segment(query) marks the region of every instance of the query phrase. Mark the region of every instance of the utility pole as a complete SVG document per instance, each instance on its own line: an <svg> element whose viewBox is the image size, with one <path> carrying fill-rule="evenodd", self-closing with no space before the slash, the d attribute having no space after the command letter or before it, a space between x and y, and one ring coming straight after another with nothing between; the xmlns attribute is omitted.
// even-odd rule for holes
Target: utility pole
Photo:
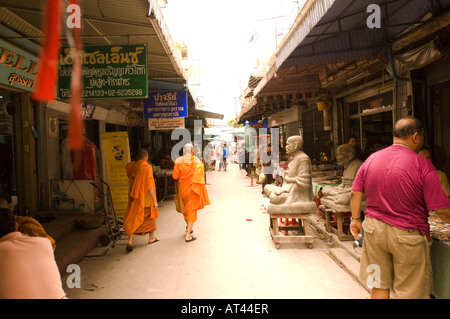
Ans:
<svg viewBox="0 0 450 319"><path fill-rule="evenodd" d="M258 20L255 21L260 22L270 20L274 20L275 24L275 50L279 49L278 48L278 44L277 23L277 19L279 18L283 18L287 16L285 15L281 16L272 17Z"/></svg>

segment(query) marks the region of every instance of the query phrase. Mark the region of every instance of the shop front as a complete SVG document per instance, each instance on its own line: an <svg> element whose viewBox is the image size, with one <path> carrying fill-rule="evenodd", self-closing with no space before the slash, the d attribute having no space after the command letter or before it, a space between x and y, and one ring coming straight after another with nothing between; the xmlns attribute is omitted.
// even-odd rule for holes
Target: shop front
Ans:
<svg viewBox="0 0 450 319"><path fill-rule="evenodd" d="M356 137L358 146L362 149L365 159L373 153L386 147L392 144L392 136L395 119L394 84L392 80L389 85L379 85L352 93L342 98L340 105L344 106L344 118L347 119L344 124L344 134L343 143L347 143L351 137Z"/></svg>
<svg viewBox="0 0 450 319"><path fill-rule="evenodd" d="M38 193L36 167L37 159L36 160L37 126L34 120L40 106L30 99L34 84L38 58L27 50L0 38L0 147L2 151L2 157L0 167L0 197L7 199L15 213L21 215L36 211L38 207Z"/></svg>
<svg viewBox="0 0 450 319"><path fill-rule="evenodd" d="M129 137L133 136L132 127L127 124L127 113L114 111L114 107L101 107L93 103L84 102L81 108L84 125L84 147L78 151L69 150L67 142L71 105L62 101L54 101L47 104L40 116L41 129L40 134L40 153L41 163L39 167L42 177L41 182L42 198L40 207L42 211L77 211L81 213L95 213L98 196L96 189L91 183L98 185L108 179L102 146L102 134L106 132L125 132Z"/></svg>

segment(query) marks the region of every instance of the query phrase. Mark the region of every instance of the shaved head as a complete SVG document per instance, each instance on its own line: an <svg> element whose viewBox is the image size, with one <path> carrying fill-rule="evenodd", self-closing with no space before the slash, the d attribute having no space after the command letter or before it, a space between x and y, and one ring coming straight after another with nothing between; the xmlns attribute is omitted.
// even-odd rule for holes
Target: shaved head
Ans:
<svg viewBox="0 0 450 319"><path fill-rule="evenodd" d="M193 150L193 144L191 143L187 143L184 147L184 154L192 154Z"/></svg>
<svg viewBox="0 0 450 319"><path fill-rule="evenodd" d="M148 158L148 152L144 149L140 149L137 154L137 160L144 160L147 156Z"/></svg>
<svg viewBox="0 0 450 319"><path fill-rule="evenodd" d="M414 133L418 133L422 134L424 130L423 124L417 119L412 117L406 117L397 121L395 125L393 133L394 137L400 138L403 139L413 135Z"/></svg>
<svg viewBox="0 0 450 319"><path fill-rule="evenodd" d="M406 117L397 121L394 128L393 134L394 140L394 144L402 144L408 147L413 151L418 152L422 148L425 138L425 133L423 124L417 119L412 117Z"/></svg>

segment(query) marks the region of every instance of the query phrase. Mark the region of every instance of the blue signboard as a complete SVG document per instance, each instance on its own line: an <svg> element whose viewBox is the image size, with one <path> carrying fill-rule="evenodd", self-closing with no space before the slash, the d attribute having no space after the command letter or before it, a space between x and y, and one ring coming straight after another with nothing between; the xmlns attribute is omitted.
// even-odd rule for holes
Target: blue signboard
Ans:
<svg viewBox="0 0 450 319"><path fill-rule="evenodd" d="M188 115L187 92L183 91L166 91L162 92L149 92L149 97L144 100L144 118L149 119L162 119L166 118L187 117Z"/></svg>

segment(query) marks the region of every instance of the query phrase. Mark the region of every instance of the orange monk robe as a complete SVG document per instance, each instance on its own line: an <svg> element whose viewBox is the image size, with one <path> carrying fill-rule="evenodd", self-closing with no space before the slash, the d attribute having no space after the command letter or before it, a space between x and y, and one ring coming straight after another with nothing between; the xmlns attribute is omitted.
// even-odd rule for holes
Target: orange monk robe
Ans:
<svg viewBox="0 0 450 319"><path fill-rule="evenodd" d="M179 181L181 196L184 202L185 208L184 217L187 222L195 222L197 219L197 210L204 208L206 205L210 205L209 197L206 189L204 177L204 167L200 160L196 156L188 154L178 158L175 162L173 172L173 178Z"/></svg>
<svg viewBox="0 0 450 319"><path fill-rule="evenodd" d="M153 200L148 192L152 187L156 195L156 190L152 166L145 161L139 160L127 164L126 169L129 180L129 197L128 204L124 220L124 227L127 235L129 236L133 234L143 235L149 232L156 230L155 219L158 218L158 209L154 209Z"/></svg>

